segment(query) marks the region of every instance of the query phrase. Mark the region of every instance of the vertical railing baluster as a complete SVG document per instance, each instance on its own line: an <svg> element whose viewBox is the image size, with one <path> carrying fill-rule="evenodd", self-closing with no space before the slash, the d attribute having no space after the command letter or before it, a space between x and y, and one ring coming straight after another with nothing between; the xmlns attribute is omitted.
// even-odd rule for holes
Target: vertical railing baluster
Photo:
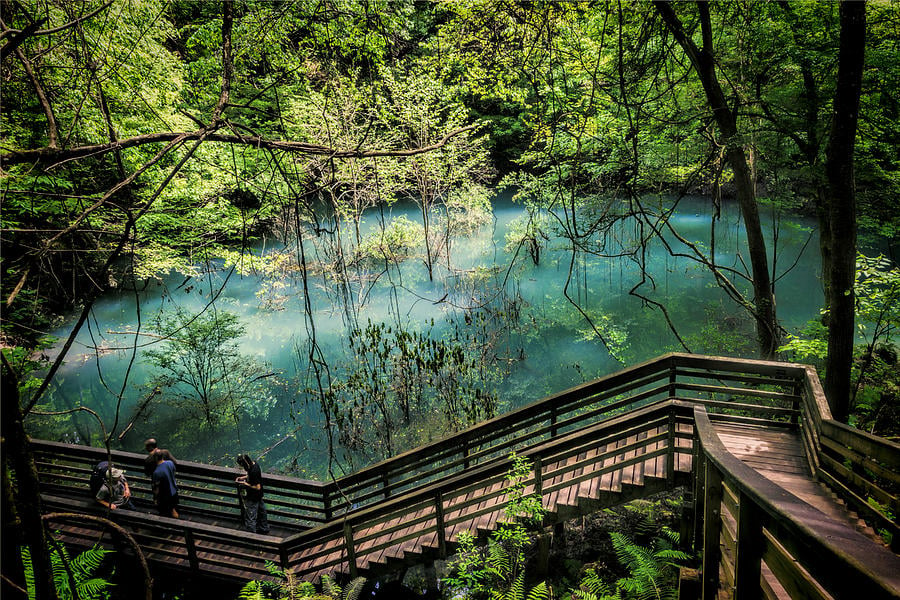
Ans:
<svg viewBox="0 0 900 600"><path fill-rule="evenodd" d="M666 457L666 479L668 487L674 487L675 479L675 469L676 431L677 425L675 411L675 407L671 406L669 410L667 444L668 442L668 451Z"/></svg>
<svg viewBox="0 0 900 600"><path fill-rule="evenodd" d="M763 514L760 509L745 492L740 491L737 520L735 571L735 589L734 600L755 600L761 596L760 580L762 555L764 550L764 544L762 522Z"/></svg>
<svg viewBox="0 0 900 600"><path fill-rule="evenodd" d="M389 479L387 471L382 471L382 482L384 498L386 499L390 497L391 493Z"/></svg>
<svg viewBox="0 0 900 600"><path fill-rule="evenodd" d="M323 505L325 521L327 522L331 520L333 516L332 512L331 499L331 486L329 485L323 489Z"/></svg>
<svg viewBox="0 0 900 600"><path fill-rule="evenodd" d="M673 358L673 362L670 368L669 375L669 397L674 399L677 395L677 368L675 364Z"/></svg>
<svg viewBox="0 0 900 600"><path fill-rule="evenodd" d="M557 436L558 430L556 426L557 422L557 409L555 405L551 407L550 414L551 438L555 438Z"/></svg>
<svg viewBox="0 0 900 600"><path fill-rule="evenodd" d="M539 501L542 497L542 458L539 456L535 456L533 465L535 481L534 486L534 492Z"/></svg>
<svg viewBox="0 0 900 600"><path fill-rule="evenodd" d="M464 469L469 469L470 465L469 454L469 445L468 440L466 437L463 441L463 447L462 451L464 462Z"/></svg>
<svg viewBox="0 0 900 600"><path fill-rule="evenodd" d="M719 584L719 573L721 553L720 549L722 488L722 478L717 468L711 461L707 460L705 472L704 527L702 570L703 581L702 586L702 600L716 600Z"/></svg>
<svg viewBox="0 0 900 600"><path fill-rule="evenodd" d="M439 491L435 493L435 504L436 526L438 546L439 556L442 560L447 557L446 535L445 531L443 502L442 493Z"/></svg>
<svg viewBox="0 0 900 600"><path fill-rule="evenodd" d="M352 527L349 521L345 521L343 531L344 532L345 546L347 554L349 573L351 577L356 577L358 573L356 562L356 555L353 537Z"/></svg>
<svg viewBox="0 0 900 600"><path fill-rule="evenodd" d="M199 572L199 562L196 550L196 546L193 532L189 529L185 528L183 531L188 559L191 570L194 574Z"/></svg>
<svg viewBox="0 0 900 600"><path fill-rule="evenodd" d="M290 568L287 549L284 543L280 542L278 547L279 551L280 566L282 571L287 572Z"/></svg>
<svg viewBox="0 0 900 600"><path fill-rule="evenodd" d="M692 537L692 547L696 552L702 547L703 539L705 496L705 468L706 462L703 450L699 443L699 439L696 440L697 451L692 469L694 474L694 517Z"/></svg>

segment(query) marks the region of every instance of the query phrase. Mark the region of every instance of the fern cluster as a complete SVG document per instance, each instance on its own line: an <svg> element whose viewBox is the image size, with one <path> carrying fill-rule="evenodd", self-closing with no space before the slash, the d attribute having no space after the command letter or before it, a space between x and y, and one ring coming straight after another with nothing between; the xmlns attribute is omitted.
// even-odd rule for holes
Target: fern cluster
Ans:
<svg viewBox="0 0 900 600"><path fill-rule="evenodd" d="M239 600L296 600L300 599L319 600L358 600L366 582L366 578L360 577L354 578L344 587L339 586L336 581L327 575L322 576L319 591L312 583L296 579L291 570L285 571L268 561L266 566L270 574L275 577L278 581L251 581L244 585L239 594Z"/></svg>
<svg viewBox="0 0 900 600"><path fill-rule="evenodd" d="M109 598L109 589L115 585L105 577L98 575L104 559L111 551L98 547L89 549L73 557L61 544L51 550L51 561L54 586L59 600L71 600L76 597L82 600L105 600ZM34 572L29 547L23 546L20 550L29 600L35 600L35 591ZM71 585L74 581L74 592Z"/></svg>

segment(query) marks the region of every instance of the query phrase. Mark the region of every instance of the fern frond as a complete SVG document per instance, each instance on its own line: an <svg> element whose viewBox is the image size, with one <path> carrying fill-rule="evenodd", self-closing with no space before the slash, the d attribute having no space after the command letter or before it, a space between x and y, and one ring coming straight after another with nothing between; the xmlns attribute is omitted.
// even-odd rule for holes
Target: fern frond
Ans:
<svg viewBox="0 0 900 600"><path fill-rule="evenodd" d="M580 591L594 598L611 595L611 591L609 587L599 576L594 569L588 569L582 579L579 585Z"/></svg>
<svg viewBox="0 0 900 600"><path fill-rule="evenodd" d="M549 600L550 591L545 581L539 583L533 587L529 592L526 600Z"/></svg>
<svg viewBox="0 0 900 600"><path fill-rule="evenodd" d="M285 572L277 565L271 561L267 560L265 564L266 569L270 575L283 579L287 579Z"/></svg>
<svg viewBox="0 0 900 600"><path fill-rule="evenodd" d="M683 551L671 549L657 551L654 555L657 559L663 560L667 564L676 564L690 561L691 555Z"/></svg>
<svg viewBox="0 0 900 600"><path fill-rule="evenodd" d="M111 582L99 577L94 577L84 581L79 582L77 586L78 597L82 599L99 598L106 598L108 590L115 585Z"/></svg>
<svg viewBox="0 0 900 600"><path fill-rule="evenodd" d="M366 578L362 577L356 577L345 587L344 591L343 600L358 600L361 593L366 582Z"/></svg>
<svg viewBox="0 0 900 600"><path fill-rule="evenodd" d="M263 591L263 587L259 581L248 581L241 589L238 596L239 600L264 600Z"/></svg>
<svg viewBox="0 0 900 600"><path fill-rule="evenodd" d="M101 566L104 559L112 551L96 546L77 555L69 561L70 566L76 576L76 581L79 579L78 574L86 575L96 572Z"/></svg>
<svg viewBox="0 0 900 600"><path fill-rule="evenodd" d="M29 600L34 600L35 598L34 574L32 561L30 553L30 548L26 546L22 546L20 550L26 586Z"/></svg>
<svg viewBox="0 0 900 600"><path fill-rule="evenodd" d="M675 531L668 527L665 526L661 528L661 533L663 538L670 542L672 546L678 546L680 543L680 536L679 532Z"/></svg>
<svg viewBox="0 0 900 600"><path fill-rule="evenodd" d="M491 541L488 546L487 564L496 570L501 578L507 578L511 573L511 558L506 548L501 544Z"/></svg>
<svg viewBox="0 0 900 600"><path fill-rule="evenodd" d="M327 575L323 575L321 579L322 590L323 594L328 596L335 600L341 600L342 590L331 577Z"/></svg>
<svg viewBox="0 0 900 600"><path fill-rule="evenodd" d="M511 586L509 598L511 600L524 600L525 593L524 574L520 573L516 578Z"/></svg>

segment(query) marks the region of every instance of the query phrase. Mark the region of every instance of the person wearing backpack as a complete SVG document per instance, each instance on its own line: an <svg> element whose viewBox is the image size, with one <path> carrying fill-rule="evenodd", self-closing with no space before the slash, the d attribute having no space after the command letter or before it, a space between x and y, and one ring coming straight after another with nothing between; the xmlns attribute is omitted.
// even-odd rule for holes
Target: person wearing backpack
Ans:
<svg viewBox="0 0 900 600"><path fill-rule="evenodd" d="M95 495L95 500L100 504L111 510L125 509L134 510L134 507L131 502L131 493L123 470L113 467L109 467L99 488Z"/></svg>

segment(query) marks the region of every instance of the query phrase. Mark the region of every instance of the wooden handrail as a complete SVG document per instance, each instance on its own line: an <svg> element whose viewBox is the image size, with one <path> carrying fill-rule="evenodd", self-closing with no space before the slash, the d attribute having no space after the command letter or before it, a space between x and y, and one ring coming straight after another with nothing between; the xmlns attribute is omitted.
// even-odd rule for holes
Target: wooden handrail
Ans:
<svg viewBox="0 0 900 600"><path fill-rule="evenodd" d="M744 587L735 590L735 597L760 597L759 565L765 555L773 556L781 551L776 548L766 549L761 537L763 528L790 554L782 559L784 564L796 563L834 598L900 598L900 573L896 556L887 552L876 552L872 542L854 530L830 518L763 476L726 450L714 429L704 408L695 406L694 419L701 450L707 468L705 478L705 538L703 542L704 556L717 556L722 518L719 505L723 492L715 490L726 481L741 497L740 514L736 516L738 523L738 543L735 585ZM714 564L704 563L704 598L714 598L718 587L719 567L717 559ZM740 527L740 523L752 523L761 530L748 536ZM769 564L776 576L788 577L788 573L778 571L778 566ZM752 571L749 577L740 572L741 567ZM710 467L716 471L710 476Z"/></svg>

